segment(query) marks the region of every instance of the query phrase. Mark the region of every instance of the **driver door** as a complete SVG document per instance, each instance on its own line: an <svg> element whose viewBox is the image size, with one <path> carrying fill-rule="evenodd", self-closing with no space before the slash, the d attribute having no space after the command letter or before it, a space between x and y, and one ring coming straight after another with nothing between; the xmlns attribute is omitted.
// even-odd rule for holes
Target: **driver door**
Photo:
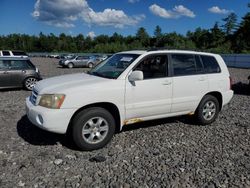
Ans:
<svg viewBox="0 0 250 188"><path fill-rule="evenodd" d="M143 80L136 81L132 84L127 77L126 82L125 107L126 113L126 120L137 118L146 118L150 119L150 117L157 116L164 116L169 113L170 113L171 109L172 101L172 77L168 77L169 73L168 62L168 55L151 55L143 59L133 70L139 70L143 72L144 78Z"/></svg>

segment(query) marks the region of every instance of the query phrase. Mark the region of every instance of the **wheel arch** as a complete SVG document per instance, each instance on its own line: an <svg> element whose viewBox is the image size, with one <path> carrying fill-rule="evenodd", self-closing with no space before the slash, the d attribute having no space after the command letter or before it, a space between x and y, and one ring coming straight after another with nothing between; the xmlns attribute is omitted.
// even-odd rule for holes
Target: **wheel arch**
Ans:
<svg viewBox="0 0 250 188"><path fill-rule="evenodd" d="M77 114L83 110L93 107L100 107L105 109L110 112L113 117L114 117L115 121L116 132L119 132L121 128L121 119L120 112L118 108L115 104L108 102L97 102L99 103L95 103L89 104L80 108L75 112L71 118L67 129L67 133L72 131L72 121Z"/></svg>
<svg viewBox="0 0 250 188"><path fill-rule="evenodd" d="M215 96L213 97L217 98L217 101L218 99L220 109L218 110L221 110L222 109L223 99L221 92L217 91L212 91L208 93L207 93L202 97L201 102L203 98L208 95Z"/></svg>
<svg viewBox="0 0 250 188"><path fill-rule="evenodd" d="M72 62L68 62L70 63L67 63L66 67L67 66L70 64L72 64L74 66L76 65Z"/></svg>

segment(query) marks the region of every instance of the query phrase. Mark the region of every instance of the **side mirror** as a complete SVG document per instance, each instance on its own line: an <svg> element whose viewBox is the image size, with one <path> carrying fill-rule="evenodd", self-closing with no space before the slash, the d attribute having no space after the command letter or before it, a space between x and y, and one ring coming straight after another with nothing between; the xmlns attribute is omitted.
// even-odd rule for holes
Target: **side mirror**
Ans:
<svg viewBox="0 0 250 188"><path fill-rule="evenodd" d="M129 75L128 79L131 83L132 82L140 80L143 80L144 76L143 77L143 72L141 71L134 71Z"/></svg>

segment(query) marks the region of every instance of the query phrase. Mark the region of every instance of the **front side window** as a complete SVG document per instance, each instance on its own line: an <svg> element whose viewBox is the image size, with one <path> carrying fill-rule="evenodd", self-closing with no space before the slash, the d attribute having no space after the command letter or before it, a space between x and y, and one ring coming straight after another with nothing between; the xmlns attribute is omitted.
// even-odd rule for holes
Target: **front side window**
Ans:
<svg viewBox="0 0 250 188"><path fill-rule="evenodd" d="M172 54L171 56L173 68L173 72L174 76L180 76L191 75L196 74L196 65L194 56L191 54Z"/></svg>
<svg viewBox="0 0 250 188"><path fill-rule="evenodd" d="M0 70L3 70L8 69L9 65L8 62L1 60L0 61Z"/></svg>
<svg viewBox="0 0 250 188"><path fill-rule="evenodd" d="M120 53L122 54L116 54L105 60L101 63L99 64L90 71L89 74L99 76L101 77L114 79L118 78L121 73L136 59L140 56L137 54L124 54Z"/></svg>
<svg viewBox="0 0 250 188"><path fill-rule="evenodd" d="M199 57L201 57L204 67L204 71L207 73L220 73L221 71L217 61L216 60L213 56L210 56L202 55Z"/></svg>
<svg viewBox="0 0 250 188"><path fill-rule="evenodd" d="M76 60L88 60L90 58L86 56L80 56L76 58L78 59Z"/></svg>
<svg viewBox="0 0 250 188"><path fill-rule="evenodd" d="M147 57L141 62L138 64L134 70L139 70L143 72L144 79L149 79L166 77L167 75L168 59L166 55L154 55L156 56L151 56Z"/></svg>

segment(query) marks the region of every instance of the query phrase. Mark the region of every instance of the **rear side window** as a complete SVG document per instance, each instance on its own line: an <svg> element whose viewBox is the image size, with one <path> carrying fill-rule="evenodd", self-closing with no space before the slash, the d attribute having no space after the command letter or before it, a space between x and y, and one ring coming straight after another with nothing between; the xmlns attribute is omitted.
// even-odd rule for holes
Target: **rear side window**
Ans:
<svg viewBox="0 0 250 188"><path fill-rule="evenodd" d="M174 77L175 76L193 75L196 74L196 65L194 55L190 54L172 54L171 56L173 68Z"/></svg>
<svg viewBox="0 0 250 188"><path fill-rule="evenodd" d="M26 60L11 60L10 63L10 68L15 70L19 70L30 69L32 68L27 62Z"/></svg>
<svg viewBox="0 0 250 188"><path fill-rule="evenodd" d="M208 56L203 55L199 56L201 57L203 64L205 73L220 73L221 71L221 70L216 59L212 56Z"/></svg>
<svg viewBox="0 0 250 188"><path fill-rule="evenodd" d="M21 51L12 51L13 55L16 56L27 56L27 54L25 52Z"/></svg>
<svg viewBox="0 0 250 188"><path fill-rule="evenodd" d="M10 52L8 51L2 51L3 56L10 56Z"/></svg>

